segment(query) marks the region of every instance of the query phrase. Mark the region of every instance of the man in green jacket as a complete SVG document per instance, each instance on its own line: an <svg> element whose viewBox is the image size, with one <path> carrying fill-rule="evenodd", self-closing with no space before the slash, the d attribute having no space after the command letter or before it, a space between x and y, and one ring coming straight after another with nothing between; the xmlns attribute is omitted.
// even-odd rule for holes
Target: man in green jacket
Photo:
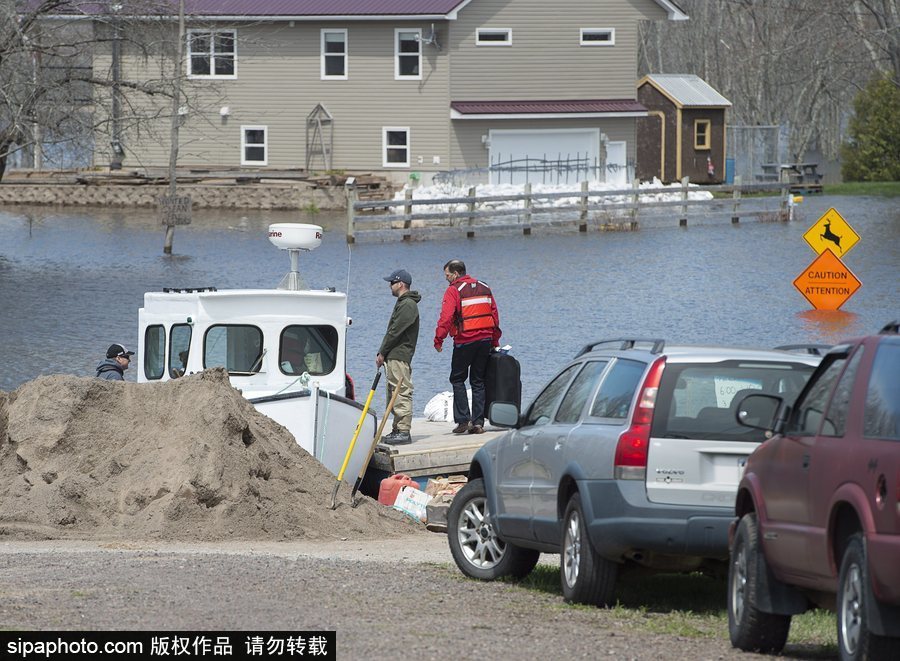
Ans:
<svg viewBox="0 0 900 661"><path fill-rule="evenodd" d="M387 330L375 360L377 368L384 365L388 383L387 398L388 403L402 377L402 382L393 410L393 431L381 438L381 442L394 445L411 443L412 400L413 386L411 379L411 363L416 347L419 330L419 315L417 303L422 299L418 291L410 291L412 277L406 270L398 269L383 279L390 283L392 295L398 299L394 307Z"/></svg>

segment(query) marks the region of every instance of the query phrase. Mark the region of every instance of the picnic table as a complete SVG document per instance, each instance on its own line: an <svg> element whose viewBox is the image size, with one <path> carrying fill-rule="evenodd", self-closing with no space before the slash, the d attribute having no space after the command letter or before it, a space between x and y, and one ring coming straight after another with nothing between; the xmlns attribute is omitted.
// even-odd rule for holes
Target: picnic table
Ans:
<svg viewBox="0 0 900 661"><path fill-rule="evenodd" d="M818 163L768 163L766 164L761 164L762 173L756 175L756 180L765 182L780 181L785 180L792 184L811 184L816 185L820 184L823 175L817 172Z"/></svg>

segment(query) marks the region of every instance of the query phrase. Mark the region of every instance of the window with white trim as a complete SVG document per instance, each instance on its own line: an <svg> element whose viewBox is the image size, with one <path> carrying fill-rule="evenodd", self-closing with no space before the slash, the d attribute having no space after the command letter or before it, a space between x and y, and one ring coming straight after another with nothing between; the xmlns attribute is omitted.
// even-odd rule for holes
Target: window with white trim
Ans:
<svg viewBox="0 0 900 661"><path fill-rule="evenodd" d="M241 165L267 165L267 126L241 126Z"/></svg>
<svg viewBox="0 0 900 661"><path fill-rule="evenodd" d="M409 167L410 163L410 131L408 127L383 127L383 167Z"/></svg>
<svg viewBox="0 0 900 661"><path fill-rule="evenodd" d="M348 80L348 31L344 29L321 29L321 80Z"/></svg>
<svg viewBox="0 0 900 661"><path fill-rule="evenodd" d="M476 31L476 45L481 46L510 46L512 43L512 30L509 28L478 28Z"/></svg>
<svg viewBox="0 0 900 661"><path fill-rule="evenodd" d="M395 29L395 80L414 79L421 79L421 29Z"/></svg>
<svg viewBox="0 0 900 661"><path fill-rule="evenodd" d="M580 45L585 46L610 46L615 45L615 28L582 28L580 31Z"/></svg>
<svg viewBox="0 0 900 661"><path fill-rule="evenodd" d="M188 59L187 57L188 76L194 78L236 78L236 30L188 30L187 37Z"/></svg>

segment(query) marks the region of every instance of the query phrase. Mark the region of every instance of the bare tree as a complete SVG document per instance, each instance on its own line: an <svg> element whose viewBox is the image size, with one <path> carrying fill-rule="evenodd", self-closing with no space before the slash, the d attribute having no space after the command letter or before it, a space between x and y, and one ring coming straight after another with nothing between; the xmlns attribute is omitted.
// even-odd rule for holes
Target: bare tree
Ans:
<svg viewBox="0 0 900 661"><path fill-rule="evenodd" d="M642 73L694 73L705 79L732 101L731 122L737 124L762 125L776 124L788 126L791 155L798 161L810 146L817 145L830 155L836 155L854 95L877 69L899 71L896 67L900 59L897 0L682 0L682 5L691 17L690 22L657 22L643 25L640 62Z"/></svg>
<svg viewBox="0 0 900 661"><path fill-rule="evenodd" d="M193 89L180 63L182 46L177 27L177 3L169 0L101 0L88 3L83 0L0 0L0 180L5 172L8 157L18 151L31 149L39 166L41 151L51 145L80 146L101 155L117 149L129 150L126 136L151 135L161 143L169 141L171 120L183 121L188 112L201 119L209 115L205 111L221 101L221 92L208 82L199 89ZM140 163L140 153L128 152L130 157Z"/></svg>

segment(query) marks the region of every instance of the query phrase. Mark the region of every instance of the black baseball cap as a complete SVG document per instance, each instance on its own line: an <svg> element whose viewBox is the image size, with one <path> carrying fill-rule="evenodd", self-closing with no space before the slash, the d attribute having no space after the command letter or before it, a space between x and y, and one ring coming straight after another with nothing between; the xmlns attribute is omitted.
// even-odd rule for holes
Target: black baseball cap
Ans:
<svg viewBox="0 0 900 661"><path fill-rule="evenodd" d="M398 282L402 282L411 287L412 278L408 271L402 269L398 269L391 273L390 275L382 278L392 284Z"/></svg>
<svg viewBox="0 0 900 661"><path fill-rule="evenodd" d="M113 343L108 349L106 355L107 358L113 358L121 356L133 356L136 352L128 350L121 344Z"/></svg>

